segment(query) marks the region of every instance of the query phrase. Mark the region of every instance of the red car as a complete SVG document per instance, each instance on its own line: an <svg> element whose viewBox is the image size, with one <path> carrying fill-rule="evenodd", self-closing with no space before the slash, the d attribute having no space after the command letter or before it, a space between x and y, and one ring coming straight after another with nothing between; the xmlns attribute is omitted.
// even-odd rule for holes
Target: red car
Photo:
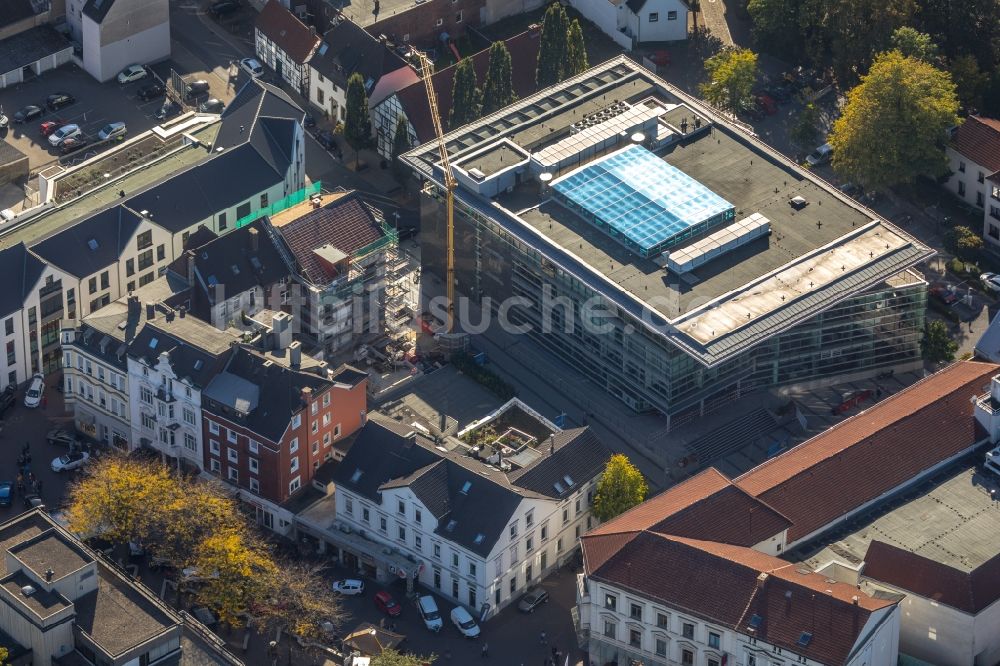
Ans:
<svg viewBox="0 0 1000 666"><path fill-rule="evenodd" d="M43 138L48 136L67 123L63 120L59 119L43 121L40 125L40 131Z"/></svg>
<svg viewBox="0 0 1000 666"><path fill-rule="evenodd" d="M392 617L395 617L400 615L402 611L401 607L387 591L380 591L374 595L374 601L377 608L384 613Z"/></svg>

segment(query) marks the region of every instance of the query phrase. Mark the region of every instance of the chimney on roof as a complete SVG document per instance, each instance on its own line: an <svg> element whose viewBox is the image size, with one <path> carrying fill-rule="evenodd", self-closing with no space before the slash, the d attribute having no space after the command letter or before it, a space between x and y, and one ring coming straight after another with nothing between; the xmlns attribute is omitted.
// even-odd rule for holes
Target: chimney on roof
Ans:
<svg viewBox="0 0 1000 666"><path fill-rule="evenodd" d="M308 405L312 398L312 388L307 386L301 389L301 397L303 402Z"/></svg>
<svg viewBox="0 0 1000 666"><path fill-rule="evenodd" d="M292 368L298 368L301 364L301 341L294 341L288 346L289 358L289 363Z"/></svg>
<svg viewBox="0 0 1000 666"><path fill-rule="evenodd" d="M792 591L788 589L785 593L785 611L786 615L789 615L791 611L792 597Z"/></svg>
<svg viewBox="0 0 1000 666"><path fill-rule="evenodd" d="M765 586L768 579L768 574L765 572L761 572L757 578L757 583L756 585L758 590L763 590Z"/></svg>
<svg viewBox="0 0 1000 666"><path fill-rule="evenodd" d="M271 327L274 340L274 349L277 350L288 348L292 342L292 330L290 325L291 317L288 313L282 312L277 312L272 317Z"/></svg>
<svg viewBox="0 0 1000 666"><path fill-rule="evenodd" d="M167 311L165 315L165 319L168 323L173 321L175 314L173 310L167 310Z"/></svg>
<svg viewBox="0 0 1000 666"><path fill-rule="evenodd" d="M178 315L181 319L185 318L186 311L186 307L182 306L178 309Z"/></svg>
<svg viewBox="0 0 1000 666"><path fill-rule="evenodd" d="M145 307L146 307L146 317L147 321L153 321L155 318L155 305L151 303L147 303Z"/></svg>
<svg viewBox="0 0 1000 666"><path fill-rule="evenodd" d="M193 250L189 250L185 253L186 263L186 280L189 287L193 287L195 283L195 254Z"/></svg>
<svg viewBox="0 0 1000 666"><path fill-rule="evenodd" d="M310 34L312 35L316 35L316 27L314 26L309 26Z"/></svg>
<svg viewBox="0 0 1000 666"><path fill-rule="evenodd" d="M48 568L45 572L45 577L47 582L51 582L55 572L52 568Z"/></svg>
<svg viewBox="0 0 1000 666"><path fill-rule="evenodd" d="M254 253L259 252L259 232L254 226L248 229L250 251Z"/></svg>
<svg viewBox="0 0 1000 666"><path fill-rule="evenodd" d="M553 455L555 451L554 444L554 434L550 434L549 439L549 451L550 455Z"/></svg>

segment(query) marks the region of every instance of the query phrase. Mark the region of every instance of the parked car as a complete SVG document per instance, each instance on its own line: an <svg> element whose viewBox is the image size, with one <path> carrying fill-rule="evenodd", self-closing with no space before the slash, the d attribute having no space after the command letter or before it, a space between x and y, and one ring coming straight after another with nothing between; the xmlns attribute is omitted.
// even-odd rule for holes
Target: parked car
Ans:
<svg viewBox="0 0 1000 666"><path fill-rule="evenodd" d="M29 408L36 408L40 404L45 390L44 377L41 373L37 373L32 376L25 394L24 405Z"/></svg>
<svg viewBox="0 0 1000 666"><path fill-rule="evenodd" d="M49 430L46 436L46 440L48 444L68 447L72 447L80 443L75 434L68 430L60 428L54 428Z"/></svg>
<svg viewBox="0 0 1000 666"><path fill-rule="evenodd" d="M548 602L549 596L547 592L537 587L530 589L519 601L517 607L519 611L526 613L532 613L538 607L543 604Z"/></svg>
<svg viewBox="0 0 1000 666"><path fill-rule="evenodd" d="M263 75L264 71L263 67L259 61L254 58L245 58L240 61L240 67L252 77L257 78Z"/></svg>
<svg viewBox="0 0 1000 666"><path fill-rule="evenodd" d="M220 100L216 98L212 98L199 105L199 112L206 113L221 114L225 108L225 104Z"/></svg>
<svg viewBox="0 0 1000 666"><path fill-rule="evenodd" d="M987 290L994 293L1000 293L1000 274L989 272L981 274L980 279Z"/></svg>
<svg viewBox="0 0 1000 666"><path fill-rule="evenodd" d="M84 451L74 451L55 458L50 465L53 472L70 471L82 467L89 461L90 455Z"/></svg>
<svg viewBox="0 0 1000 666"><path fill-rule="evenodd" d="M0 482L0 506L10 506L13 493L13 484L9 481Z"/></svg>
<svg viewBox="0 0 1000 666"><path fill-rule="evenodd" d="M181 109L180 105L167 98L155 115L155 118L159 120L164 120L178 114Z"/></svg>
<svg viewBox="0 0 1000 666"><path fill-rule="evenodd" d="M77 137L73 138L69 138L63 141L60 146L60 154L67 155L82 149L88 145L89 145L89 141L83 137Z"/></svg>
<svg viewBox="0 0 1000 666"><path fill-rule="evenodd" d="M402 608L394 599L388 591L380 591L375 594L374 599L375 606L382 612L392 617L400 616Z"/></svg>
<svg viewBox="0 0 1000 666"><path fill-rule="evenodd" d="M13 384L8 384L6 388L0 393L0 416L2 416L9 408L13 406L16 401L16 386Z"/></svg>
<svg viewBox="0 0 1000 666"><path fill-rule="evenodd" d="M9 119L0 109L0 130L4 130L8 129L9 125Z"/></svg>
<svg viewBox="0 0 1000 666"><path fill-rule="evenodd" d="M337 148L337 145L335 141L334 134L329 130L324 129L316 133L315 138L318 143L326 150L333 150Z"/></svg>
<svg viewBox="0 0 1000 666"><path fill-rule="evenodd" d="M71 95L67 93L55 93L48 96L46 101L46 105L50 110L54 111L75 103L76 99Z"/></svg>
<svg viewBox="0 0 1000 666"><path fill-rule="evenodd" d="M60 146L65 139L73 137L78 137L82 135L82 131L78 125L74 124L68 124L61 127L51 134L49 135L48 140L51 146L56 147Z"/></svg>
<svg viewBox="0 0 1000 666"><path fill-rule="evenodd" d="M417 606L422 619L427 629L434 632L439 632L443 626L443 622L440 613L433 597L428 595L419 597Z"/></svg>
<svg viewBox="0 0 1000 666"><path fill-rule="evenodd" d="M806 162L811 166L815 167L830 161L832 156L833 148L829 143L825 143L817 148L806 157Z"/></svg>
<svg viewBox="0 0 1000 666"><path fill-rule="evenodd" d="M21 124L33 120L42 116L44 112L41 107L34 105L29 105L22 108L15 113L13 117L14 124Z"/></svg>
<svg viewBox="0 0 1000 666"><path fill-rule="evenodd" d="M345 580L336 581L332 584L332 588L335 593L347 596L351 596L362 595L364 592L364 582L356 579L343 579Z"/></svg>
<svg viewBox="0 0 1000 666"><path fill-rule="evenodd" d="M762 94L757 97L757 99L760 108L768 115L775 115L778 110L776 101L770 96L766 94Z"/></svg>
<svg viewBox="0 0 1000 666"><path fill-rule="evenodd" d="M100 140L107 140L115 138L123 138L127 132L127 128L125 122L111 122L105 126L99 131L98 136Z"/></svg>
<svg viewBox="0 0 1000 666"><path fill-rule="evenodd" d="M132 64L123 69L117 76L118 84L124 84L140 80L148 76L148 71L144 66L137 64Z"/></svg>
<svg viewBox="0 0 1000 666"><path fill-rule="evenodd" d="M137 98L143 101L148 101L165 96L165 89L163 85L159 83L150 83L139 88L137 92Z"/></svg>
<svg viewBox="0 0 1000 666"><path fill-rule="evenodd" d="M217 19L235 12L239 9L239 4L234 0L221 0L211 5L208 11Z"/></svg>
<svg viewBox="0 0 1000 666"><path fill-rule="evenodd" d="M954 287L947 285L938 285L932 287L929 291L931 296L943 304L949 306L953 305L958 302L959 297Z"/></svg>
<svg viewBox="0 0 1000 666"><path fill-rule="evenodd" d="M185 88L185 96L189 99L208 93L210 89L208 81L199 79L188 83Z"/></svg>
<svg viewBox="0 0 1000 666"><path fill-rule="evenodd" d="M47 137L64 125L68 123L61 119L53 119L40 123L39 128L40 132L43 137Z"/></svg>
<svg viewBox="0 0 1000 666"><path fill-rule="evenodd" d="M29 509L44 506L41 498L38 494L31 493L23 496L23 504L24 508Z"/></svg>
<svg viewBox="0 0 1000 666"><path fill-rule="evenodd" d="M480 634L480 628L471 615L464 607L457 606L450 612L450 618L452 622L462 635L467 638L477 638Z"/></svg>
<svg viewBox="0 0 1000 666"><path fill-rule="evenodd" d="M839 187L840 191L849 196L855 196L861 192L860 186L852 182L848 182L843 184Z"/></svg>

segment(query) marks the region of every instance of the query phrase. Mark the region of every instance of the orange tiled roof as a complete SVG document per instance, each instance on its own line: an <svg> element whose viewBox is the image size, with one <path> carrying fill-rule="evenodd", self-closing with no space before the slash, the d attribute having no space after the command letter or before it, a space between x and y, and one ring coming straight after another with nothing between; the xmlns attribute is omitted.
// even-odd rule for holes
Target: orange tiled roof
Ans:
<svg viewBox="0 0 1000 666"><path fill-rule="evenodd" d="M951 141L952 147L972 161L992 172L1000 171L1000 119L984 118L977 116L969 116L966 120L956 131Z"/></svg>

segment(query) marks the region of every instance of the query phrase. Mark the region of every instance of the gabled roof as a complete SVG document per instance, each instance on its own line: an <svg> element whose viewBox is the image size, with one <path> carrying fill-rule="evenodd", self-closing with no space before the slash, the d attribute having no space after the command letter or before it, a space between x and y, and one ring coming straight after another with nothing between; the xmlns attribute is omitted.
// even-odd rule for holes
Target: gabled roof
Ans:
<svg viewBox="0 0 1000 666"><path fill-rule="evenodd" d="M526 97L537 90L535 79L540 34L526 31L505 41L511 56L512 87L519 97ZM421 144L431 140L435 137L424 83L420 80L396 92L397 97ZM456 66L452 65L433 74L432 80L442 121L447 126L452 104L453 84ZM479 86L483 85L489 62L489 49L485 49L472 56Z"/></svg>
<svg viewBox="0 0 1000 666"><path fill-rule="evenodd" d="M221 115L221 124L213 145L213 152L220 148L228 149L249 143L276 172L285 174L291 162L297 125L303 122L305 113L282 89L251 77Z"/></svg>
<svg viewBox="0 0 1000 666"><path fill-rule="evenodd" d="M204 388L224 366L233 345L238 339L235 335L220 330L194 317L182 317L176 314L171 317L158 310L153 320L148 320L129 345L127 353L129 357L143 360L149 366L155 366L163 352L167 352L174 372L179 379L185 379L198 388Z"/></svg>
<svg viewBox="0 0 1000 666"><path fill-rule="evenodd" d="M317 372L289 367L269 360L266 356L244 345L240 345L234 349L223 371L218 374L205 389L204 396L233 410L238 409L242 414L228 411L224 418L237 422L271 442L279 443L289 425L291 418L303 408L302 390L307 387L317 394L333 387L335 383ZM210 401L204 405L209 412L214 411L215 407Z"/></svg>
<svg viewBox="0 0 1000 666"><path fill-rule="evenodd" d="M966 613L977 614L1000 599L1000 555L995 556L970 572L965 572L904 549L876 540L871 542L865 557L863 576L919 595L938 603L947 605Z"/></svg>
<svg viewBox="0 0 1000 666"><path fill-rule="evenodd" d="M409 67L403 59L363 28L347 18L343 18L332 28L326 32L319 47L313 52L308 64L320 74L329 79L339 88L346 89L347 79L356 71L366 83L367 91L371 93L376 82L383 76L399 69Z"/></svg>
<svg viewBox="0 0 1000 666"><path fill-rule="evenodd" d="M98 24L102 23L115 2L115 0L88 0L83 8L82 12Z"/></svg>
<svg viewBox="0 0 1000 666"><path fill-rule="evenodd" d="M0 284L4 285L0 293L0 317L5 317L20 310L23 306L28 294L38 282L45 268L45 263L32 254L22 242L7 248L0 249Z"/></svg>
<svg viewBox="0 0 1000 666"><path fill-rule="evenodd" d="M325 207L313 209L300 217L277 228L279 233L292 253L298 266L300 275L314 284L327 284L337 276L319 259L314 250L328 245L349 256L356 251L384 237L384 231L375 213L355 191L335 200Z"/></svg>
<svg viewBox="0 0 1000 666"><path fill-rule="evenodd" d="M300 64L305 64L319 44L320 40L311 30L277 0L270 0L256 19L255 26L259 30L294 62Z"/></svg>
<svg viewBox="0 0 1000 666"><path fill-rule="evenodd" d="M992 173L1000 171L1000 119L986 118L972 115L956 130L951 142L953 148L973 162L988 170Z"/></svg>
<svg viewBox="0 0 1000 666"><path fill-rule="evenodd" d="M585 483L599 475L612 454L589 428L576 428L555 433L550 442L538 445L544 457L536 463L511 473L507 476L514 485L551 498L560 499L569 493L577 491L581 483ZM554 451L551 455L546 449L550 444ZM565 489L562 493L556 489L556 484Z"/></svg>
<svg viewBox="0 0 1000 666"><path fill-rule="evenodd" d="M290 271L276 245L274 236L269 232L266 220L262 218L231 232L215 238L204 244L193 248L170 264L169 270L186 280L189 256L194 260L196 297L193 309L204 315L196 305L214 305L216 297L216 284L224 287L222 294L224 298L230 298L258 286L265 288L288 276Z"/></svg>
<svg viewBox="0 0 1000 666"><path fill-rule="evenodd" d="M118 204L97 213L33 245L31 250L47 262L76 277L83 278L108 268L116 263L144 219L134 210L123 204Z"/></svg>
<svg viewBox="0 0 1000 666"><path fill-rule="evenodd" d="M585 535L582 540L587 575L591 581L606 582L757 638L824 664L843 664L847 662L871 614L896 603L873 598L846 584L829 582L824 576L810 572L801 572L792 564L749 548L645 532L640 532L624 542L622 535ZM613 546L614 554L596 564L590 556L593 550L601 550L603 541L618 541ZM799 642L804 631L812 635L806 646Z"/></svg>
<svg viewBox="0 0 1000 666"><path fill-rule="evenodd" d="M734 482L741 488L789 518L793 524L789 531L789 542L800 539L866 503L905 483L921 472L972 447L985 436L973 415L974 407L969 398L987 391L991 376L998 372L998 365L968 361L956 363L896 394L740 476Z"/></svg>

